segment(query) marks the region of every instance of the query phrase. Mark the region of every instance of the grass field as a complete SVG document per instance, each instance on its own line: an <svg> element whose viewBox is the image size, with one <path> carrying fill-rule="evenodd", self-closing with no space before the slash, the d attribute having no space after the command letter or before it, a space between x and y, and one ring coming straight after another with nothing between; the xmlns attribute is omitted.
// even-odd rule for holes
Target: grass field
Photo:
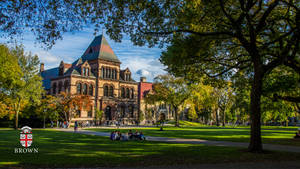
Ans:
<svg viewBox="0 0 300 169"><path fill-rule="evenodd" d="M262 154L253 154L241 149L229 147L222 147L199 145L166 143L143 141L131 141L127 142L111 141L106 137L85 135L74 133L68 133L51 130L33 130L33 142L32 147L39 148L39 153L35 154L14 154L14 148L22 148L19 142L19 131L9 130L0 130L0 167L18 167L18 166L30 168L39 167L84 167L107 166L140 166L163 165L191 164L208 163L215 163L259 161L279 161L283 160L296 161L300 159L300 153L269 152Z"/></svg>
<svg viewBox="0 0 300 169"><path fill-rule="evenodd" d="M250 127L214 127L192 124L184 126L180 127L172 127L170 126L164 127L164 131L159 131L159 128L155 127L151 127L132 129L133 131L138 130L143 132L147 136L171 137L174 138L185 138L200 139L222 141L245 142L249 142L250 134ZM300 141L298 138L297 140L293 139L297 131L297 127L280 127L262 126L262 137L263 143L276 144L287 145L300 146ZM110 132L117 129L113 128L110 129L106 128L96 128L98 129L93 128L88 130L90 130L106 132ZM123 132L127 132L129 129L119 129Z"/></svg>

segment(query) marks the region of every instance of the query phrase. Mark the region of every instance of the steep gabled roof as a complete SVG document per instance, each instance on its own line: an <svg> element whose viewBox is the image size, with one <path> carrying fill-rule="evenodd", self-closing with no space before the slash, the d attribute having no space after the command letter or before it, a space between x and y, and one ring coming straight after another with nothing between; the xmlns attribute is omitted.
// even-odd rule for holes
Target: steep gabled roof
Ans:
<svg viewBox="0 0 300 169"><path fill-rule="evenodd" d="M112 49L108 43L106 39L103 35L101 35L94 38L94 39L81 57L84 60L82 61L88 60L101 59L114 62L121 63L117 57L114 53Z"/></svg>
<svg viewBox="0 0 300 169"><path fill-rule="evenodd" d="M59 68L57 67L55 68L49 69L41 72L41 77L43 78L42 82L43 80L43 87L47 90L49 90L51 87L51 79L57 77L58 77Z"/></svg>

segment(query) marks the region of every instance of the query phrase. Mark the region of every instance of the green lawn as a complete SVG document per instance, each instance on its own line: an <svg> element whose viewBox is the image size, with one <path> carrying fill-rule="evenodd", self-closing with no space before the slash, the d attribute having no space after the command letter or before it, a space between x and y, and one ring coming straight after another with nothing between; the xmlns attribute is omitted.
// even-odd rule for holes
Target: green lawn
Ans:
<svg viewBox="0 0 300 169"><path fill-rule="evenodd" d="M213 140L222 141L245 142L249 142L250 132L249 127L234 127L236 128L228 127L216 127L189 125L191 126L184 126L179 128L177 127L164 127L164 131L159 131L159 128L155 127L139 128L137 130L141 131L147 136L171 137L176 138L189 138L198 139ZM300 146L300 140L293 139L297 131L297 127L280 127L262 126L262 133L263 143L288 145ZM99 128L97 129L88 129L90 130L99 131L110 132L116 128L106 129ZM119 129L123 132L127 132L129 129ZM137 129L133 129L134 132Z"/></svg>
<svg viewBox="0 0 300 169"><path fill-rule="evenodd" d="M262 154L253 154L241 149L229 147L221 147L200 145L184 144L176 144L155 142L143 141L131 141L127 142L111 141L106 137L93 136L74 133L68 133L51 130L33 130L34 141L32 147L39 148L39 154L14 154L14 148L21 148L19 141L19 131L9 130L0 130L0 167L16 167L18 166L30 168L37 167L85 167L108 166L139 166L162 165L192 164L203 163L213 163L267 161L278 161L285 160L296 161L300 159L300 153L269 152Z"/></svg>

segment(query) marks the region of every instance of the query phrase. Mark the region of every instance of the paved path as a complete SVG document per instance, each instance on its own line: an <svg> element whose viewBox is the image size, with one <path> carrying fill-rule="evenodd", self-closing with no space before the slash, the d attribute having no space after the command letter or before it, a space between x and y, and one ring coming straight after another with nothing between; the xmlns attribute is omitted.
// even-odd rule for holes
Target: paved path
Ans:
<svg viewBox="0 0 300 169"><path fill-rule="evenodd" d="M238 147L247 148L249 144L249 143L238 142L220 141L216 141L197 139L192 139L174 138L162 137L146 136L147 140L150 141L169 142L176 143L195 144L203 144L217 146L221 146ZM263 148L266 150L282 151L291 152L295 152L300 153L300 147L283 145L265 144L263 144ZM111 133L103 132L99 132L87 130L78 130L77 133L91 135L101 136L105 136L109 137ZM56 129L60 131L70 132L74 132L74 130L72 129Z"/></svg>

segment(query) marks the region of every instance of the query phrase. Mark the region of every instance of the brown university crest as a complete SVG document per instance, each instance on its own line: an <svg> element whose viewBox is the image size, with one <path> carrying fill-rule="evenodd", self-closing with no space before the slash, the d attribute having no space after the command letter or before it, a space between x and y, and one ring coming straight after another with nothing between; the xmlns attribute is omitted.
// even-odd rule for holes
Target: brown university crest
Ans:
<svg viewBox="0 0 300 169"><path fill-rule="evenodd" d="M33 138L31 128L27 126L25 126L21 128L22 132L21 130L20 137L20 142L22 146L26 148L31 146Z"/></svg>

